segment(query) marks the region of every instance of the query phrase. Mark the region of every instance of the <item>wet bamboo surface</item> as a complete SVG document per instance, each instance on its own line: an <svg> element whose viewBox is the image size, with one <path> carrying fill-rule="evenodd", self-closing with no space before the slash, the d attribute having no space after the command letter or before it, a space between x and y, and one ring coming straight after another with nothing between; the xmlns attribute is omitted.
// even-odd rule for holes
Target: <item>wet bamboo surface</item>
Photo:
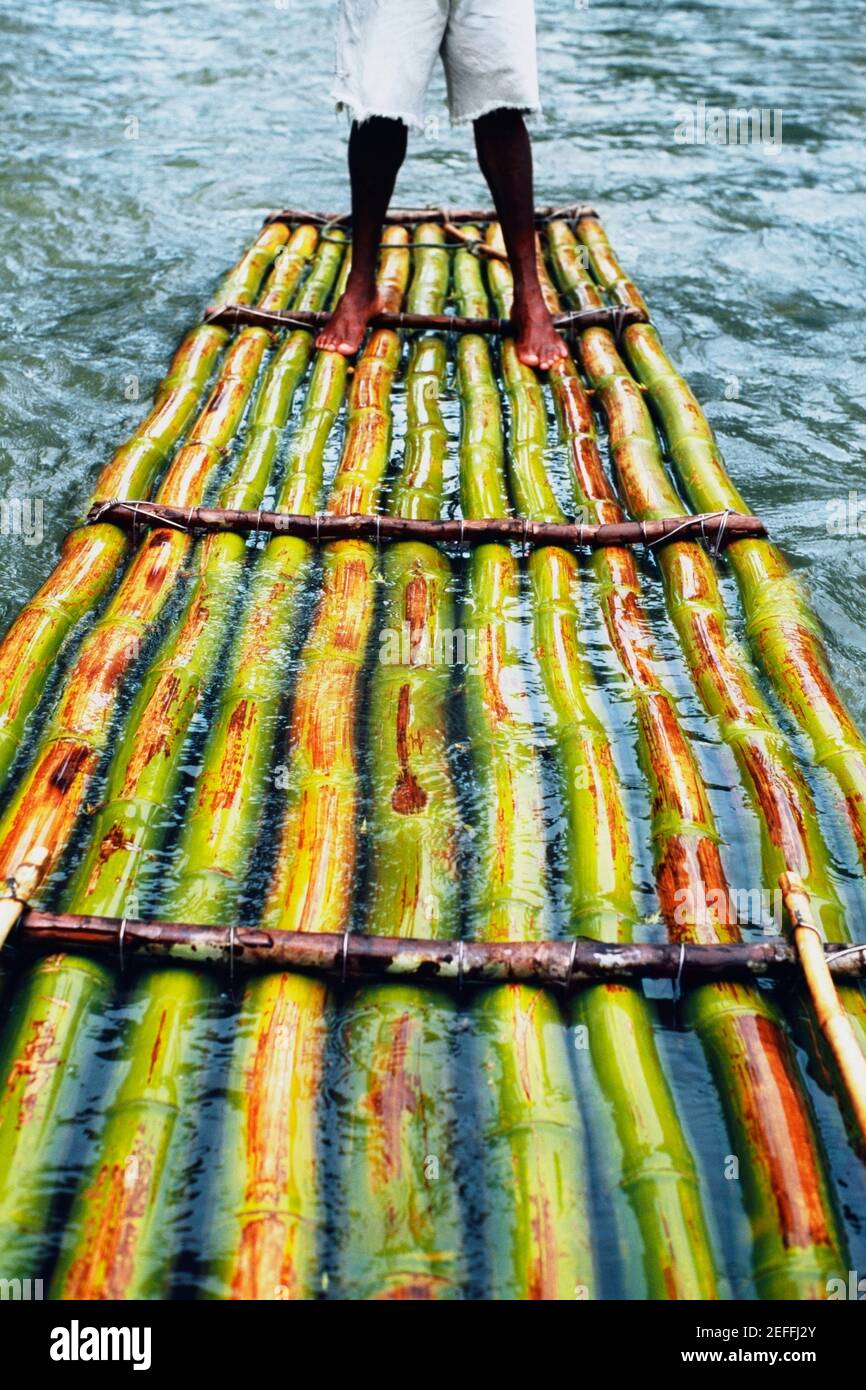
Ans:
<svg viewBox="0 0 866 1390"><path fill-rule="evenodd" d="M239 1093L240 1104L229 1117L221 1159L224 1222L215 1263L220 1287L229 1297L311 1297L319 1287L320 1229L325 1207L319 1158L317 1120L322 1098L326 1039L333 1012L333 995L323 982L280 974L250 985L241 1004L242 1024L232 1058L229 1085ZM376 547L362 540L334 542L323 559L321 591L299 660L286 751L288 778L275 868L262 918L271 928L310 931L342 930L348 925L358 858L359 772L355 730L362 693L361 682L372 627L376 563ZM346 512L372 507L377 501L390 456L392 382L400 360L401 342L391 330L376 330L358 361L349 395L345 438L339 467L329 495L329 509ZM399 309L409 278L408 232L389 228L380 284L382 302Z"/></svg>
<svg viewBox="0 0 866 1390"><path fill-rule="evenodd" d="M489 1179L485 1218L494 1298L592 1298L598 1285L590 1228L590 1176L587 1136L558 1001L547 993L517 985L487 993L474 1004L472 1022L476 1071L486 1083L479 1087L479 1127ZM480 660L466 667L466 714L478 799L476 882L470 917L470 933L486 940L523 940L544 935L547 907L543 796L532 714L513 624L519 585L519 562L508 546L492 544L477 548L471 558L463 625L476 629ZM457 344L457 373L461 406L460 482L462 510L468 516L500 516L508 510L503 419L490 348L485 339L468 334ZM464 314L480 316L486 297L478 261L464 250L454 257L458 305Z"/></svg>
<svg viewBox="0 0 866 1390"><path fill-rule="evenodd" d="M166 971L142 981L134 1001L142 1016L130 1046L131 1065L120 1083L91 1173L69 1218L55 1282L57 1295L73 1297L141 1297L162 1293L171 1266L172 1250L163 1230L171 1218L169 1188L177 1163L177 1122L184 1101L179 1081L189 1063L193 1020L210 995L207 981ZM184 737L225 642L246 550L239 538L224 537L200 548L198 574L184 609L145 673L127 724L135 734L113 759L91 842L77 874L82 900L129 907L146 854L152 855L164 836L164 808L174 795ZM224 495L261 501L297 387L306 370L313 347L308 333L290 334L268 364L251 411L243 448L224 488ZM181 863L165 905L182 904L195 920L217 920L220 906L215 893L204 907L189 890L189 880L199 867L195 844L180 850ZM321 303L331 294L343 257L342 247L323 243L299 297L302 303ZM307 252L311 255L318 238L306 227Z"/></svg>
<svg viewBox="0 0 866 1390"><path fill-rule="evenodd" d="M384 988L351 995L342 1006L346 1103L340 1130L341 1185L345 1195L335 1292L356 1299L459 1298L465 1279L450 1075L456 1012L454 1002L435 990ZM440 635L454 626L451 566L435 546L410 541L390 548L382 560L383 600L381 632L406 635L409 663L376 662L371 681L367 731L372 798L369 832L370 869L362 927L370 936L391 930L407 941L428 932L454 938L459 928L457 800L448 759L447 706L449 672ZM399 470L387 497L388 512L420 518L437 518L442 508L448 439L439 405L447 367L446 343L437 336L422 334L413 341L405 374L406 421ZM438 312L449 290L450 263L440 227L422 223L417 239L430 245L417 251L408 305L414 312Z"/></svg>
<svg viewBox="0 0 866 1390"><path fill-rule="evenodd" d="M646 1283L635 1282L637 1296L706 1299L717 1297L718 1278L691 1149L655 1044L652 1009L641 991L615 987L583 990L569 1012L579 1031L588 1037L592 1062L614 1119L615 1135L606 1146L610 1200L614 1205L626 1195L641 1235L640 1264ZM598 695L594 675L582 647L575 598L580 588L576 557L552 546L534 552L527 563L532 595L534 645L550 705L550 724L566 798L570 931L596 939L629 940L633 932L632 862L623 789L613 761L609 739L595 711ZM520 363L512 343L503 343L501 353L502 373L511 408L510 482L520 512L549 522L562 514L545 469L547 423L540 385L534 372ZM509 310L513 289L510 271L500 263L490 267L489 277L500 313Z"/></svg>
<svg viewBox="0 0 866 1390"><path fill-rule="evenodd" d="M866 746L833 689L813 616L772 540L730 535L718 559L692 535L672 537L651 558L607 542L582 560L571 547L477 539L465 558L416 535L381 548L364 532L314 545L305 535L191 534L161 523L139 536L108 518L72 531L55 570L0 643L0 858L5 876L26 864L27 895L72 913L320 933L533 945L556 933L603 944L649 939L637 905L641 834L648 835L662 932L673 944L738 941L724 815L704 771L669 663L673 647L713 738L732 753L765 889L789 873L799 886L798 912L830 942L853 940L809 767L792 733L803 731L863 856ZM718 1186L719 1157L692 1128L665 1014L637 982L589 983L570 996L531 982L482 985L461 997L414 980L341 982L281 971L241 979L231 1000L211 973L158 962L125 981L107 958L57 952L16 972L0 1039L0 1263L7 1278L45 1270L57 1298L167 1297L189 1241L191 1180L207 1193L194 1259L198 1292L217 1298L715 1298L750 1289L760 1297L817 1297L850 1262L840 1210L838 1153L828 1153L782 999L746 979L686 985L680 1009L704 1092L714 1094L740 1181ZM147 418L99 477L92 501L149 497L168 506L315 514L498 518L558 525L575 511L595 526L749 508L729 479L703 413L649 323L583 327L570 360L542 380L520 364L509 339L374 329L356 363L314 349L309 330L201 325L185 338ZM379 281L387 310L508 318L512 284L497 227L461 222L462 246L437 219L387 227ZM311 221L271 221L213 300L314 313L332 303L349 267L348 239ZM543 221L538 248L551 308L646 307L594 216ZM602 622L623 725L587 642L589 608ZM130 1020L110 1066L97 1060L100 1023L122 1004ZM205 1056L202 1022L222 1010L230 1029L228 1057ZM805 1035L807 1064L836 1097L832 1061L814 1029ZM839 992L860 1047L866 1038L862 988L852 981ZM743 613L726 611L718 576L729 567L740 589ZM224 1098L209 1145L196 1148L214 1086ZM636 768L647 812L638 820L625 766ZM49 696L42 692L61 652L67 666ZM665 613L645 593L658 574ZM731 1257L730 1225L749 1252ZM475 645L454 660L454 635Z"/></svg>

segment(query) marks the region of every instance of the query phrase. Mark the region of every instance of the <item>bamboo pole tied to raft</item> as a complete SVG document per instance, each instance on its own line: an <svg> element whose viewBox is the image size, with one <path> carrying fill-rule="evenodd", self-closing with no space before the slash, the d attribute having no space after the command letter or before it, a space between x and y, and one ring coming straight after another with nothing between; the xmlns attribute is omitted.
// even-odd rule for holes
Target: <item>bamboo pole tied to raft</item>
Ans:
<svg viewBox="0 0 866 1390"><path fill-rule="evenodd" d="M862 1135L866 1141L866 1059L858 1043L849 1018L841 1004L829 968L822 935L815 923L811 899L802 881L794 873L783 873L780 878L780 887L793 929L794 940L807 986L811 996L819 1026L829 1045Z"/></svg>
<svg viewBox="0 0 866 1390"><path fill-rule="evenodd" d="M42 846L35 846L30 852L29 859L17 867L7 879L4 891L0 892L0 949L4 945L10 933L24 913L30 898L37 892L43 877L46 864L50 856L49 848Z"/></svg>

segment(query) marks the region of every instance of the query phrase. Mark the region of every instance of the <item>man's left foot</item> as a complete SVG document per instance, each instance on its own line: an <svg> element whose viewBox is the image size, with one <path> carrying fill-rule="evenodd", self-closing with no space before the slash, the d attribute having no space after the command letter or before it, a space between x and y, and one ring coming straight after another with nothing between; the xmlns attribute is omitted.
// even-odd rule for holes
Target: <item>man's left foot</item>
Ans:
<svg viewBox="0 0 866 1390"><path fill-rule="evenodd" d="M519 308L515 305L513 316L515 327L515 345L518 359L527 366L548 370L555 362L568 357L568 349L564 341L554 327L550 313L542 301L538 304Z"/></svg>

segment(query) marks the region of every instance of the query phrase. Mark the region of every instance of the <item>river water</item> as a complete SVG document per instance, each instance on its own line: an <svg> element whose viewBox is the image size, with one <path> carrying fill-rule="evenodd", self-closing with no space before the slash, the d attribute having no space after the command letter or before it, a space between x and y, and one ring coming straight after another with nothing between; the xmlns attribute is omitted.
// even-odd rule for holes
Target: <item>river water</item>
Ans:
<svg viewBox="0 0 866 1390"><path fill-rule="evenodd" d="M708 410L732 475L754 511L764 518L805 580L824 630L840 692L865 724L866 482L862 321L866 307L866 209L862 149L866 93L860 3L621 0L537 0L543 113L534 126L538 202L594 201L621 259L643 291L669 350ZM86 503L96 471L142 416L183 327L194 322L217 281L273 206L345 208L345 121L329 100L335 6L322 0L125 0L33 0L24 7L0 0L2 143L0 150L0 466L6 507L0 539L0 617L4 627L50 569L57 545ZM660 1041L682 1096L689 1095L689 1123L731 1288L747 1297L752 1288L741 1211L731 1218L720 1158L726 1145L718 1104L691 1039L665 1027ZM427 127L413 138L396 194L402 204L487 202L467 131L448 127L440 74L431 89ZM650 600L687 723L697 738L723 832L727 863L757 865L756 833L730 760L687 686L653 572L647 571ZM864 1264L863 1183L831 1102L813 1087L855 1261ZM827 783L812 782L825 819L839 885L862 937L863 884ZM96 1132L126 1016L122 997L102 1020L82 1112ZM204 1279L199 1258L206 1182L193 1182L175 1291L189 1297ZM764 110L764 139L719 144L717 108ZM206 1171L222 1102L218 1086L204 1098L204 1122L190 1136L199 1175ZM647 919L653 911L645 808L638 807L639 890ZM218 1055L230 1045L231 1009L209 1015L207 1037ZM72 1188L87 1138L56 1179L61 1194ZM601 629L590 620L589 642L604 663ZM469 1287L484 1291L483 1257L479 1252ZM636 782L634 753L625 737L621 763ZM609 1292L622 1292L614 1269L605 1273Z"/></svg>

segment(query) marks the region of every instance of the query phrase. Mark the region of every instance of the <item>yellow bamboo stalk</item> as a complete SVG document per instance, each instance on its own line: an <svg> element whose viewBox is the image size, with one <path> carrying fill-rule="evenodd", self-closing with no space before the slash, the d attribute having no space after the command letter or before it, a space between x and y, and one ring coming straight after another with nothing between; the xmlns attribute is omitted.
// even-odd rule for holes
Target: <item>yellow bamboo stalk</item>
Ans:
<svg viewBox="0 0 866 1390"><path fill-rule="evenodd" d="M331 999L327 983L284 972L248 984L229 1076L237 1100L223 1141L221 1184L211 1266L214 1283L230 1298L309 1298L316 1294L321 1211L318 1118ZM361 677L374 615L376 548L371 542L346 541L329 544L324 553L322 591L301 656L293 697L288 757L291 772L277 861L261 924L268 930L343 931L349 922L357 859L358 776L355 725L361 694ZM400 361L401 343L391 330L374 331L355 371L342 457L329 498L329 509L342 514L368 509L376 503L390 453L392 382ZM389 311L399 309L409 274L408 233L398 226L387 231L378 290Z"/></svg>
<svg viewBox="0 0 866 1390"><path fill-rule="evenodd" d="M32 849L29 859L18 866L7 881L6 889L0 896L0 942L5 941L27 906L29 900L38 890L50 852L47 847L37 846Z"/></svg>
<svg viewBox="0 0 866 1390"><path fill-rule="evenodd" d="M192 536L175 528L154 529L138 548L105 612L83 641L58 696L57 703L30 764L0 817L0 873L8 875L16 864L33 861L34 846L46 846L50 852L43 861L43 878L48 876L67 847L92 778L111 737L112 723L123 680L137 661L142 646L167 603L193 548ZM157 493L157 499L182 506L198 504L243 416L263 358L272 341L264 329L243 329L229 349L210 395L182 449L175 456ZM301 269L296 255L277 262L275 273L260 303L283 308ZM296 230L308 256L313 248L309 228Z"/></svg>
<svg viewBox="0 0 866 1390"><path fill-rule="evenodd" d="M862 1136L866 1142L866 1059L858 1043L849 1018L842 1005L828 967L824 946L824 937L814 919L810 895L798 875L786 872L780 876L779 884L793 929L794 939L819 1027L832 1053Z"/></svg>

